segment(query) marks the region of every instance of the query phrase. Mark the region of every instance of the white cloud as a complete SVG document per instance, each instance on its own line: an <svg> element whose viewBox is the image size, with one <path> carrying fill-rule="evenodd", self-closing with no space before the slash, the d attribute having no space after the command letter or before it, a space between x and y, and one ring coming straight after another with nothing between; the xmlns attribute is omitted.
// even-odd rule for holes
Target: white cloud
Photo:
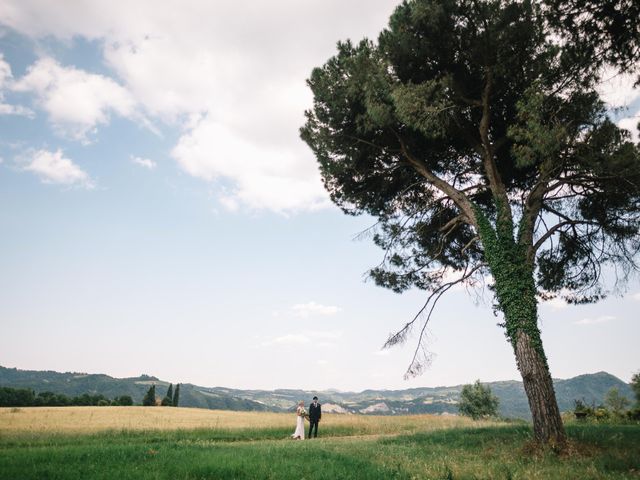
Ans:
<svg viewBox="0 0 640 480"><path fill-rule="evenodd" d="M86 188L93 188L94 185L88 174L79 167L70 159L63 156L63 152L60 149L54 152L43 150L39 150L35 152L27 158L22 159L22 169L34 173L40 177L43 183L47 183L67 185L75 185L82 186Z"/></svg>
<svg viewBox="0 0 640 480"><path fill-rule="evenodd" d="M602 74L602 80L597 89L603 100L612 108L616 108L628 106L640 97L640 89L634 87L636 76L632 74L618 74L613 68L606 68Z"/></svg>
<svg viewBox="0 0 640 480"><path fill-rule="evenodd" d="M35 116L34 112L30 109L26 107L19 105L14 105L3 103L2 102L3 97L0 94L0 115L12 115L23 116L31 118Z"/></svg>
<svg viewBox="0 0 640 480"><path fill-rule="evenodd" d="M13 105L5 103L4 102L5 89L11 86L13 79L11 68L8 62L5 61L2 53L0 51L0 115L15 115L24 116L32 118L34 117L34 112L28 108L20 105Z"/></svg>
<svg viewBox="0 0 640 480"><path fill-rule="evenodd" d="M320 181L316 161L298 137L298 129L304 121L303 111L311 106L311 96L304 82L313 69L335 53L337 39L375 37L387 22L397 0L314 1L276 0L269 2L256 2L252 0L222 0L214 2L140 0L123 6L118 2L103 2L98 9L95 2L80 0L67 9L55 3L35 0L4 0L0 15L0 23L35 39L56 38L71 42L80 36L103 46L103 59L118 81L94 75L89 83L107 82L108 101L97 91L86 92L89 101L85 115L75 111L83 103L71 100L67 106L51 105L56 88L32 85L50 115L65 131L83 139L98 126L106 122L110 113L130 117L135 109L184 132L173 150L174 158L186 172L220 187L219 203L230 210L266 209L285 213L322 208L330 204ZM69 89L64 89L64 97L71 99Z"/></svg>
<svg viewBox="0 0 640 480"><path fill-rule="evenodd" d="M95 132L98 125L107 124L112 113L125 117L132 118L136 117L135 100L126 89L108 77L61 65L54 58L46 57L40 59L29 67L25 75L14 83L12 89L19 92L30 92L35 94L41 107L48 113L50 121L64 134L78 140L86 141L89 134Z"/></svg>
<svg viewBox="0 0 640 480"><path fill-rule="evenodd" d="M330 306L319 304L313 301L303 304L297 304L291 307L291 309L295 315L301 318L307 318L314 315L325 316L335 315L341 311L341 308L336 306Z"/></svg>
<svg viewBox="0 0 640 480"><path fill-rule="evenodd" d="M639 122L640 124L640 109L635 115L631 117L627 117L619 120L617 124L620 128L628 130L631 134L631 138L634 143L640 142L640 137L638 127Z"/></svg>
<svg viewBox="0 0 640 480"><path fill-rule="evenodd" d="M615 70L611 68L606 68L602 76L603 80L599 85L597 89L604 101L612 108L623 108L628 107L640 98L640 89L634 86L636 75L630 74L617 74ZM617 125L621 128L628 130L631 134L632 141L636 142L640 141L637 126L640 119L640 110L632 113L617 121Z"/></svg>
<svg viewBox="0 0 640 480"><path fill-rule="evenodd" d="M297 333L292 333L268 338L262 342L262 346L266 347L275 346L291 346L306 345L313 342L313 347L324 348L332 348L336 346L338 340L342 338L343 332L339 331L305 331Z"/></svg>
<svg viewBox="0 0 640 480"><path fill-rule="evenodd" d="M295 152L283 148L277 149L245 137L214 120L210 115L206 115L194 124L181 138L173 150L172 155L183 169L191 175L209 181L220 179L230 180L233 186L231 191L223 192L219 198L222 204L235 211L241 204L251 209L268 209L280 212L291 212L317 209L327 204L327 196L322 186L318 172L312 159L307 157L307 162L302 162Z"/></svg>
<svg viewBox="0 0 640 480"><path fill-rule="evenodd" d="M574 324L579 325L593 325L597 324L606 323L616 319L616 317L614 316L604 315L606 316L602 316L594 318L585 318L574 322Z"/></svg>
<svg viewBox="0 0 640 480"><path fill-rule="evenodd" d="M136 156L131 156L131 161L134 163L150 170L154 169L157 165L154 161L149 159Z"/></svg>
<svg viewBox="0 0 640 480"><path fill-rule="evenodd" d="M4 88L7 82L12 79L12 73L10 65L4 60L4 56L0 51L0 89Z"/></svg>

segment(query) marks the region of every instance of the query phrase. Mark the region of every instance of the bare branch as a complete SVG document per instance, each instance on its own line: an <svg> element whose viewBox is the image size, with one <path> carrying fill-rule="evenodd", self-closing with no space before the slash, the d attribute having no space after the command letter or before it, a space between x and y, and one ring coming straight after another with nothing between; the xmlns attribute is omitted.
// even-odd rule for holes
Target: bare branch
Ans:
<svg viewBox="0 0 640 480"><path fill-rule="evenodd" d="M422 370L423 366L418 360L419 351L424 351L423 338L435 307L442 295L455 285L465 280L475 273L483 265L478 265L466 273L460 279L442 285L435 297L431 296L429 298L434 298L419 335L418 340L414 354L405 374L405 379L419 375ZM417 319L425 309L429 302L428 300L413 321Z"/></svg>
<svg viewBox="0 0 640 480"><path fill-rule="evenodd" d="M459 278L455 280L441 284L435 289L431 293L424 304L413 318L408 322L397 332L391 335L385 343L382 348L388 348L406 341L408 335L417 321L429 307L429 310L418 339L418 345L416 349L412 360L407 372L408 375L412 371L416 372L416 362L418 354L422 345L422 341L426 327L430 319L436 305L438 301L444 293L454 286L467 280L485 264L479 264L469 270L469 266L466 267L463 275Z"/></svg>

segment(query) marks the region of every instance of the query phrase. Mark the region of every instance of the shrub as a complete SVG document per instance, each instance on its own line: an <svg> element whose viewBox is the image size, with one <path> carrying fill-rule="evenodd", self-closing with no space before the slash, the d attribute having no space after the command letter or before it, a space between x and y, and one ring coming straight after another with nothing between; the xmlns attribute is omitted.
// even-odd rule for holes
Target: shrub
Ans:
<svg viewBox="0 0 640 480"><path fill-rule="evenodd" d="M473 385L465 385L462 390L460 400L458 407L461 414L476 419L491 416L496 416L499 403L497 396L493 395L489 386L483 386L478 379Z"/></svg>

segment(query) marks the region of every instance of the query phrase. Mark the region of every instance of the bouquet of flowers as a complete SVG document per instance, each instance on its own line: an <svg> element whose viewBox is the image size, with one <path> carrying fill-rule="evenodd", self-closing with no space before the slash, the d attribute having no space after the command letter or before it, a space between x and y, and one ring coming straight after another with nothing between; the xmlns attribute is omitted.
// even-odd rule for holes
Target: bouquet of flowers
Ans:
<svg viewBox="0 0 640 480"><path fill-rule="evenodd" d="M298 410L298 415L303 417L307 419L307 420L309 419L309 415L308 413L304 407L300 407Z"/></svg>

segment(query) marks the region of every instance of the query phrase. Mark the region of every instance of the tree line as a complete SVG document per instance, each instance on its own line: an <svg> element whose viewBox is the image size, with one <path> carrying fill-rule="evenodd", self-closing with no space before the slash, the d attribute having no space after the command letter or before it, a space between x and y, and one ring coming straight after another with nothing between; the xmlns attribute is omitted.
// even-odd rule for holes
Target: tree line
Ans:
<svg viewBox="0 0 640 480"><path fill-rule="evenodd" d="M30 407L53 406L134 406L133 398L129 395L118 396L111 399L102 394L95 394L85 393L81 395L71 397L63 394L47 391L36 393L33 389L23 388L0 387L0 407ZM178 407L180 392L180 384L176 384L175 390L170 383L165 396L161 400L156 397L156 386L152 385L142 399L142 406L153 406L157 405Z"/></svg>
<svg viewBox="0 0 640 480"><path fill-rule="evenodd" d="M598 421L618 420L627 419L634 421L640 420L640 371L632 376L630 385L635 396L635 404L620 393L618 387L612 387L607 393L602 404L596 406L595 402L590 405L583 400L574 400L575 407L573 413L577 419L592 419ZM468 416L475 420L483 418L495 417L498 415L499 399L493 394L489 385L484 385L478 380L473 384L464 385L461 392L458 408L461 415Z"/></svg>
<svg viewBox="0 0 640 480"><path fill-rule="evenodd" d="M133 405L133 400L131 396L127 395L120 396L110 399L101 394L93 394L85 393L81 395L70 397L66 395L47 391L36 393L33 390L22 388L0 387L0 407L65 406L128 406Z"/></svg>
<svg viewBox="0 0 640 480"><path fill-rule="evenodd" d="M631 387L634 393L635 399L635 403L619 393L619 388L612 387L605 396L604 403L596 406L594 402L590 405L583 400L575 400L574 414L577 419L582 420L587 419L599 421L607 421L611 419L618 420L626 418L633 421L640 421L640 371L632 376Z"/></svg>
<svg viewBox="0 0 640 480"><path fill-rule="evenodd" d="M170 406L177 407L179 403L180 389L180 384L176 385L175 392L172 384L170 384L164 397L160 401L156 394L156 386L154 385L151 386L143 398L142 403L143 406Z"/></svg>

